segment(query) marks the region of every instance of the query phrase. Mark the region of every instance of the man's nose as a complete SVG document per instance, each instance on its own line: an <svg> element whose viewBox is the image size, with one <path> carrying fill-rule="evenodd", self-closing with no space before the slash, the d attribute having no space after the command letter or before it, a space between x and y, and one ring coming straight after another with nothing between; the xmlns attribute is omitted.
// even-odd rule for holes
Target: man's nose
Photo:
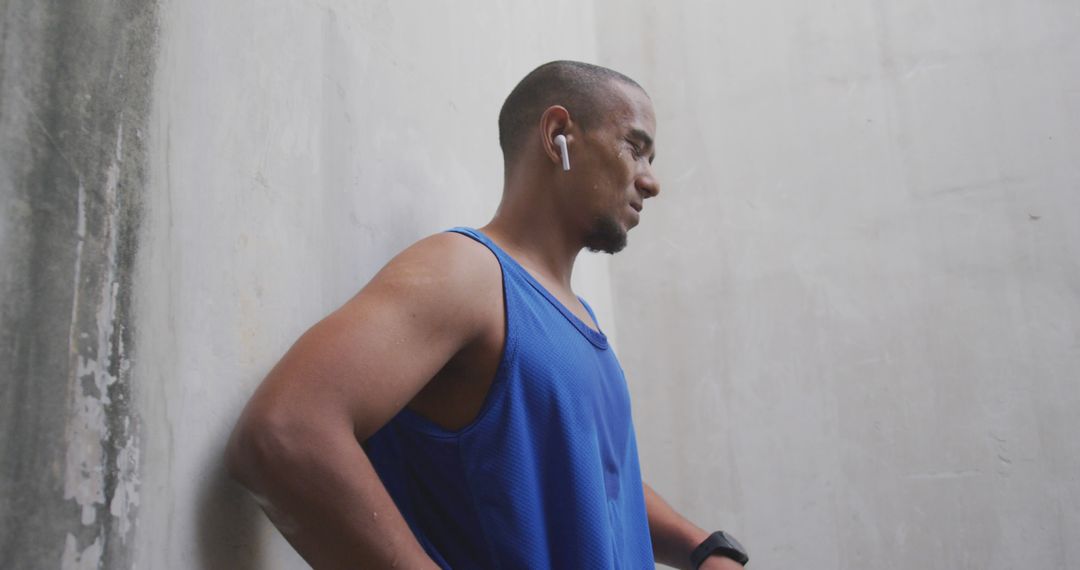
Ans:
<svg viewBox="0 0 1080 570"><path fill-rule="evenodd" d="M651 170L639 176L636 181L636 188L647 198L656 197L660 191L660 183Z"/></svg>

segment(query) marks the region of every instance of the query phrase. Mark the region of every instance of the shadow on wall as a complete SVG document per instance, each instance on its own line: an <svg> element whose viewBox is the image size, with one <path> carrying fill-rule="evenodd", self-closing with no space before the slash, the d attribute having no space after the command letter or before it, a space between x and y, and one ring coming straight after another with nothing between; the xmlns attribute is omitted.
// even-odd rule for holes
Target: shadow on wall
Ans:
<svg viewBox="0 0 1080 570"><path fill-rule="evenodd" d="M211 455L212 460L201 472L206 473L198 493L196 512L198 533L197 544L200 567L205 570L257 570L265 568L261 555L264 549L261 540L264 515L248 492L229 477L224 465L224 447Z"/></svg>

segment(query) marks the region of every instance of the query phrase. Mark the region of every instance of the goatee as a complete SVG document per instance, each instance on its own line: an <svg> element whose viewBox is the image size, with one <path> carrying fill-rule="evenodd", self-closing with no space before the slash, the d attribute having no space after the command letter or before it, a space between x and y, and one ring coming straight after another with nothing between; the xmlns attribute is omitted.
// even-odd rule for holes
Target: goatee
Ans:
<svg viewBox="0 0 1080 570"><path fill-rule="evenodd" d="M627 233L613 217L602 216L596 218L590 231L585 240L585 247L592 252L603 252L611 254L617 253L627 246Z"/></svg>

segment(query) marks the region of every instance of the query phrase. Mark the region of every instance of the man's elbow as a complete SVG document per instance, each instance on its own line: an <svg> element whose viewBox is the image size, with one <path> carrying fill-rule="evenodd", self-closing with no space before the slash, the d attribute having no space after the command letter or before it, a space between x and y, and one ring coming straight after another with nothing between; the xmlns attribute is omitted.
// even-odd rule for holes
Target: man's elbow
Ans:
<svg viewBox="0 0 1080 570"><path fill-rule="evenodd" d="M297 430L290 427L291 422L280 414L262 413L250 409L245 411L234 428L225 449L225 464L227 471L232 478L252 492L259 494L265 490L266 480L303 451L297 439Z"/></svg>

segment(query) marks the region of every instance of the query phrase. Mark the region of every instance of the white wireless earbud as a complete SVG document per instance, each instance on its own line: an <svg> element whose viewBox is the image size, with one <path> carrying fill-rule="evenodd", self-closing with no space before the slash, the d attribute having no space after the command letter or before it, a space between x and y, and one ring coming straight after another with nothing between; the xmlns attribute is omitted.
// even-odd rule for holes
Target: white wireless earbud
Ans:
<svg viewBox="0 0 1080 570"><path fill-rule="evenodd" d="M569 171L570 167L566 136L559 134L554 138L554 142L559 146L561 151L562 165L564 171Z"/></svg>

